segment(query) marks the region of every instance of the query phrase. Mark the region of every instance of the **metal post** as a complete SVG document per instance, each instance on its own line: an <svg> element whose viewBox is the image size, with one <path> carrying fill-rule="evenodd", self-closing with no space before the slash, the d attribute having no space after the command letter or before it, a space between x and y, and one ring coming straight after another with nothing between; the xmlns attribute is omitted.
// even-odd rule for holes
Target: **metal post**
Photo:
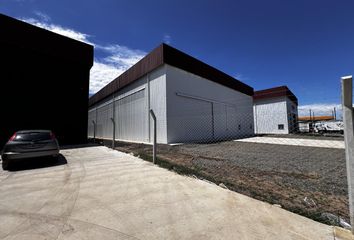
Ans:
<svg viewBox="0 0 354 240"><path fill-rule="evenodd" d="M113 124L112 142L112 149L116 148L115 147L115 94L113 94L112 101L112 116L111 120Z"/></svg>
<svg viewBox="0 0 354 240"><path fill-rule="evenodd" d="M348 188L349 199L350 219L351 224L352 228L352 233L354 233L354 209L353 211L354 203L354 170L354 145L353 112L353 103L352 76L345 76L347 77L342 77L341 81L342 89L342 106L343 110L344 132L345 145L346 161L347 174Z"/></svg>
<svg viewBox="0 0 354 240"><path fill-rule="evenodd" d="M156 158L156 152L157 136L156 121L156 117L153 110L151 108L150 110L150 114L153 120L154 131L153 134L153 164L155 164Z"/></svg>
<svg viewBox="0 0 354 240"><path fill-rule="evenodd" d="M147 113L148 121L148 140L150 143L151 139L151 135L150 126L151 125L150 120L150 115L149 117L150 113L150 81L149 74L147 74L147 95L146 93L147 97L147 105L148 115Z"/></svg>
<svg viewBox="0 0 354 240"><path fill-rule="evenodd" d="M113 126L113 132L112 136L113 134L112 139L112 149L116 148L115 147L115 122L114 118L111 118L111 119Z"/></svg>
<svg viewBox="0 0 354 240"><path fill-rule="evenodd" d="M212 130L211 128L212 132L212 140L214 141L215 136L214 123L214 105L212 101L211 103L211 115L212 115L211 120L211 124Z"/></svg>
<svg viewBox="0 0 354 240"><path fill-rule="evenodd" d="M96 137L95 139L96 131L96 124L94 120L92 120L92 121L94 128L94 134L93 139L94 137L94 144L96 141Z"/></svg>

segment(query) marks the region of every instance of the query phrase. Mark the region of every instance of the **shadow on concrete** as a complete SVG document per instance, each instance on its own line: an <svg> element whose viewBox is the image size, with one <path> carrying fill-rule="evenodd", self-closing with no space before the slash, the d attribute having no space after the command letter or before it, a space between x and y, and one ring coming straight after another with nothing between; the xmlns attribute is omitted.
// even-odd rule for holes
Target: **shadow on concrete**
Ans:
<svg viewBox="0 0 354 240"><path fill-rule="evenodd" d="M11 171L19 171L35 169L52 167L67 164L67 161L65 157L61 154L59 154L59 156L55 158L56 157L49 157L31 158L19 160L10 164L8 170Z"/></svg>
<svg viewBox="0 0 354 240"><path fill-rule="evenodd" d="M83 148L92 147L101 146L100 144L96 143L88 143L86 144L67 145L61 145L60 148L62 150L72 149Z"/></svg>

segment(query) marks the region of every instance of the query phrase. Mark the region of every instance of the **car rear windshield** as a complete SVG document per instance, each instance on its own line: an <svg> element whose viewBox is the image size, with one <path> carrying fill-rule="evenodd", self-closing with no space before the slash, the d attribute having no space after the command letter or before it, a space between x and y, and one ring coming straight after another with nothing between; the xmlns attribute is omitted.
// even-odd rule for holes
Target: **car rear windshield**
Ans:
<svg viewBox="0 0 354 240"><path fill-rule="evenodd" d="M50 132L30 132L28 133L17 133L15 139L12 141L36 141L49 140L51 139L51 135Z"/></svg>

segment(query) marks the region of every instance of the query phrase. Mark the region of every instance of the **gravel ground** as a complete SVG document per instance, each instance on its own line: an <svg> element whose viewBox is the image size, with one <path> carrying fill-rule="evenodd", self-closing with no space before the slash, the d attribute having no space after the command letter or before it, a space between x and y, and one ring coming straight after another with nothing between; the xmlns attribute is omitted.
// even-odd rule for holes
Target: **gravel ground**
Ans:
<svg viewBox="0 0 354 240"><path fill-rule="evenodd" d="M189 145L181 145L179 151L195 156L199 156L202 159L204 155L210 158L222 159L226 162L240 167L262 171L266 171L275 174L280 172L283 176L282 181L288 181L289 185L293 185L306 191L320 191L329 194L346 194L347 190L346 174L345 169L345 153L343 149L334 149L294 146L279 145L252 143L233 142L222 142L224 143L197 145L199 144ZM308 184L306 178L299 178L298 181L289 181L295 177L300 175L312 177L317 179L316 183ZM204 159L198 162L201 164L213 164L211 160Z"/></svg>
<svg viewBox="0 0 354 240"><path fill-rule="evenodd" d="M230 189L273 204L279 204L284 208L322 222L327 222L320 217L322 213L331 213L349 220L345 160L345 154L344 149L335 149L255 143L237 142L231 141L209 144L187 144L175 146L163 145L158 145L158 157L172 164L193 170L195 174L217 183L223 183ZM146 145L121 143L117 150L134 153L138 155L151 155L151 146Z"/></svg>

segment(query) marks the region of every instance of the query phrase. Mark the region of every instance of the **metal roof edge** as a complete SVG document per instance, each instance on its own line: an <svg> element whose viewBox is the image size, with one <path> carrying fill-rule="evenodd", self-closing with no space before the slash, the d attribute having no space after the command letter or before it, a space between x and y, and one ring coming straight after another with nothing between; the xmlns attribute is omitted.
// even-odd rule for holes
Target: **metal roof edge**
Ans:
<svg viewBox="0 0 354 240"><path fill-rule="evenodd" d="M207 79L243 93L252 97L254 92L253 88L217 69L183 52L164 43L163 43L154 49L134 65L112 81L100 90L89 99L89 107L140 78L163 64L167 64L192 73Z"/></svg>
<svg viewBox="0 0 354 240"><path fill-rule="evenodd" d="M272 98L285 96L289 98L291 100L297 105L298 105L298 100L296 96L293 93L287 86L283 85L284 86L280 86L266 89L255 91L253 96L254 100L263 99L267 99Z"/></svg>

